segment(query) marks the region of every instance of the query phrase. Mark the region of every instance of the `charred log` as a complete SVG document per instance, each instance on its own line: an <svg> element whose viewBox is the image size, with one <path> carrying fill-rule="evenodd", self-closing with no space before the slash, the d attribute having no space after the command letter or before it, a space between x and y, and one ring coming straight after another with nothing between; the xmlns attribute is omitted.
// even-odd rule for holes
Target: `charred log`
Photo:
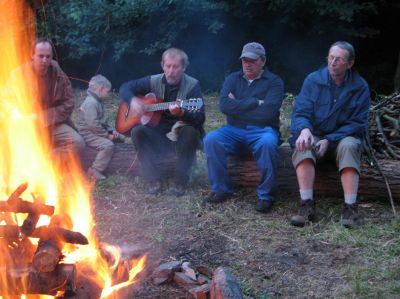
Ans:
<svg viewBox="0 0 400 299"><path fill-rule="evenodd" d="M69 294L72 294L76 292L76 278L77 274L75 265L71 264L60 264L51 272L43 273L37 272L33 267L14 267L16 268L4 267L0 268L0 272L4 273L3 278L0 282L0 295L5 296L10 296L26 294L35 294L50 295L54 296L59 291L63 291Z"/></svg>
<svg viewBox="0 0 400 299"><path fill-rule="evenodd" d="M35 269L39 272L52 272L56 267L63 257L62 252L62 243L57 243L51 240L40 240L36 251L32 260L32 264Z"/></svg>
<svg viewBox="0 0 400 299"><path fill-rule="evenodd" d="M62 252L65 240L59 235L49 234L51 235L44 235L40 240L36 251L32 260L32 263L35 269L40 272L50 272L54 270L58 263L62 260L63 256ZM66 215L55 215L51 220L49 225L46 229L64 229L65 231L69 231L66 229L72 229L73 225L71 219Z"/></svg>
<svg viewBox="0 0 400 299"><path fill-rule="evenodd" d="M40 215L32 213L27 216L27 217L24 221L20 229L21 233L22 233L26 236L30 236L33 232L39 219Z"/></svg>

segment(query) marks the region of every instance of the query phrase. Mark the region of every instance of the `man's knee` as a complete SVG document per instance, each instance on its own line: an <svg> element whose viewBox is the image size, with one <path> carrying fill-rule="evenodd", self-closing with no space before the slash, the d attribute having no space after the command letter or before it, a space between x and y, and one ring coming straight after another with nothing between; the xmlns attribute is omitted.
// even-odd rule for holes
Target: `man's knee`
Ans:
<svg viewBox="0 0 400 299"><path fill-rule="evenodd" d="M79 134L77 133L73 135L73 146L76 152L81 152L85 149L86 145L84 140L82 136Z"/></svg>
<svg viewBox="0 0 400 299"><path fill-rule="evenodd" d="M305 165L309 163L312 163L314 166L316 162L316 158L314 153L310 150L303 151L301 152L296 150L293 152L292 159L292 163L295 169L301 164L301 165Z"/></svg>
<svg viewBox="0 0 400 299"><path fill-rule="evenodd" d="M114 146L114 144L111 140L105 139L104 139L101 145L101 149L107 152L113 152L115 144Z"/></svg>
<svg viewBox="0 0 400 299"><path fill-rule="evenodd" d="M220 145L218 141L220 136L218 130L216 130L209 133L203 138L203 142L204 150L206 154L212 152L216 145Z"/></svg>
<svg viewBox="0 0 400 299"><path fill-rule="evenodd" d="M346 137L340 141L338 145L338 149L337 149L339 154L343 152L350 152L356 154L357 154L360 152L361 144L361 140L353 137L348 136L350 137Z"/></svg>

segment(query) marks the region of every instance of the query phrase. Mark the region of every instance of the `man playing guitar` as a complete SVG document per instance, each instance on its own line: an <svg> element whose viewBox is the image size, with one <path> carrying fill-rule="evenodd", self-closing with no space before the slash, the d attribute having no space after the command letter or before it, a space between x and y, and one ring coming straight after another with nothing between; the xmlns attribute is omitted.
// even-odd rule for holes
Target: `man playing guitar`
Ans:
<svg viewBox="0 0 400 299"><path fill-rule="evenodd" d="M200 145L204 133L203 124L205 120L204 104L198 111L186 110L176 103L171 103L166 110L162 113L158 123L150 122L136 124L130 131L133 143L138 151L138 155L141 165L143 177L149 184L148 194L159 194L162 190L161 178L163 174L157 167L157 161L156 157L166 153L167 148L173 148L177 155L174 183L169 191L169 195L182 196L185 192L189 177L191 168L195 159L196 150ZM129 109L135 110L139 114L144 110L142 106L147 102L141 103L139 98L153 92L157 98L162 98L166 102L172 102L195 98L203 98L199 82L194 78L184 73L189 62L187 54L178 48L169 48L163 53L161 64L164 73L148 76L127 82L120 87L119 94L123 101L129 105ZM171 128L174 133L178 133L176 138L171 138ZM130 112L126 110L126 115Z"/></svg>

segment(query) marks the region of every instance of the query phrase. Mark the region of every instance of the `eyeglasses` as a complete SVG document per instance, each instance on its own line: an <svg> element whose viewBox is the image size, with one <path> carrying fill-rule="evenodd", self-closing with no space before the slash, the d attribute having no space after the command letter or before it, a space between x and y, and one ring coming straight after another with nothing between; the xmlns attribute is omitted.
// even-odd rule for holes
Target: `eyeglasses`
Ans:
<svg viewBox="0 0 400 299"><path fill-rule="evenodd" d="M328 63L332 63L337 62L335 63L343 64L347 62L348 62L348 60L342 57L332 56L334 55L329 55L327 58Z"/></svg>

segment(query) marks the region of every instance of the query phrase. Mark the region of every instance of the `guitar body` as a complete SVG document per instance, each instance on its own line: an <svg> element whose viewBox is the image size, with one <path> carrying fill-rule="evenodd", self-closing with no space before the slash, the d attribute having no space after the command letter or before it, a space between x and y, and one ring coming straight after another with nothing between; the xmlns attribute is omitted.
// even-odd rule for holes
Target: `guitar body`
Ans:
<svg viewBox="0 0 400 299"><path fill-rule="evenodd" d="M199 111L203 105L203 100L200 98L171 102L165 102L159 97L152 93L150 93L143 97L134 97L129 104L121 100L118 110L115 123L115 127L118 132L122 134L128 133L133 127L139 124L154 127L158 124L161 118L163 110L168 110L171 105L177 105L182 109L193 112Z"/></svg>
<svg viewBox="0 0 400 299"><path fill-rule="evenodd" d="M123 134L128 132L130 130L135 126L139 124L144 125L148 125L154 127L159 123L162 113L162 111L147 112L143 113L138 113L131 101L131 105L124 101L121 101L118 110L116 118L115 127L118 132ZM135 97L144 106L150 105L163 102L161 98L157 97L153 94L149 94L143 97Z"/></svg>

